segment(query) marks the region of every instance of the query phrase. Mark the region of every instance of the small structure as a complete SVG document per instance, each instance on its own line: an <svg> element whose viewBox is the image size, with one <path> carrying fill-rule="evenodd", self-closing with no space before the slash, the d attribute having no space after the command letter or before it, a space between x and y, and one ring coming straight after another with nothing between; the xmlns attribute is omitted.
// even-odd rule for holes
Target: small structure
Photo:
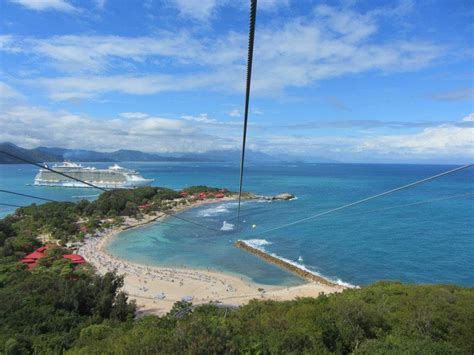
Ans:
<svg viewBox="0 0 474 355"><path fill-rule="evenodd" d="M75 264L83 264L86 262L84 258L80 255L76 254L66 254L62 256L64 257L63 258L71 260L72 263Z"/></svg>
<svg viewBox="0 0 474 355"><path fill-rule="evenodd" d="M24 257L20 262L26 265L29 270L37 266L37 262L38 260L47 256L46 251L51 246L47 245L39 248ZM75 265L80 264L84 264L86 261L81 255L75 254L66 254L62 257L69 260Z"/></svg>
<svg viewBox="0 0 474 355"><path fill-rule="evenodd" d="M139 204L138 209L142 210L150 207L152 206L152 205L148 203L140 205Z"/></svg>

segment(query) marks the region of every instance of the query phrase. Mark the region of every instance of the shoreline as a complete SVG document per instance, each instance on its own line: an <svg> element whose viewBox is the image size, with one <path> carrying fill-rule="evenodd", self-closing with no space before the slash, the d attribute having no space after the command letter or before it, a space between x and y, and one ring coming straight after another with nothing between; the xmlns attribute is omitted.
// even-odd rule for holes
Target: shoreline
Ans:
<svg viewBox="0 0 474 355"><path fill-rule="evenodd" d="M139 220L126 217L125 222L86 239L78 251L100 274L115 270L119 274L124 276L124 291L128 294L129 298L136 301L139 315L151 313L161 315L167 313L176 301L187 300L197 305L212 302L219 302L237 306L247 303L253 299L290 300L299 297L316 297L323 293L326 294L344 291L345 286L324 283L314 281L295 286L280 286L259 284L252 281L243 276L217 271L183 267L167 267L151 266L121 259L110 254L106 250L107 244L122 231L140 227L172 217L160 212L149 215L145 215L143 219ZM204 205L214 203L234 201L233 196L220 199L211 199L173 208L169 213L177 213Z"/></svg>

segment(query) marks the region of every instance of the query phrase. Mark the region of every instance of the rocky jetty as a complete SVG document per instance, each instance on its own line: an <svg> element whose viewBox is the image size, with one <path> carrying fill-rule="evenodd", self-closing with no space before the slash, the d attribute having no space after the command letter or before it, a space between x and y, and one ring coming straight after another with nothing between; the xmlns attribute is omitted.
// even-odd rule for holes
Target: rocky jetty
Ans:
<svg viewBox="0 0 474 355"><path fill-rule="evenodd" d="M273 196L257 195L253 195L255 194L250 195L250 198L254 199L269 200L291 200L295 198L296 197L292 194L288 193L282 193Z"/></svg>
<svg viewBox="0 0 474 355"><path fill-rule="evenodd" d="M272 263L297 275L311 282L317 282L317 283L334 287L338 287L340 286L322 277L308 271L304 269L263 251L254 247L253 247L241 240L238 240L233 244L237 247L253 254L268 262Z"/></svg>

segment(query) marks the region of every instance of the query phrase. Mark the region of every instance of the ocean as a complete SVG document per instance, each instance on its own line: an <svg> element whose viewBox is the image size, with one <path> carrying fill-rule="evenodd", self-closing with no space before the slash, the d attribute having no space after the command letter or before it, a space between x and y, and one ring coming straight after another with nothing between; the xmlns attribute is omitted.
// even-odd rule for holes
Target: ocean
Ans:
<svg viewBox="0 0 474 355"><path fill-rule="evenodd" d="M363 164L278 164L263 165L247 164L243 190L260 194L271 195L288 192L297 196L295 200L270 202L247 201L242 204L242 221L236 221L237 205L233 201L208 205L182 212L181 216L223 231L216 232L174 219L123 232L108 245L110 253L128 260L152 265L169 266L184 266L223 271L235 274L263 284L282 285L299 285L303 280L232 245L237 239L249 240L269 252L296 263L340 283L362 286L381 280L397 280L410 283L444 283L474 286L474 195L474 172L472 168L372 201L268 233L266 230L346 204L453 168L455 166L427 165ZM238 164L208 163L130 163L121 164L139 171L144 177L156 179L154 185L179 189L190 185L209 185L238 190ZM82 198L95 199L98 191L92 189L78 189L29 186L33 181L37 168L26 165L0 165L0 188L60 200L78 201ZM0 203L23 205L36 202L28 198L0 193ZM0 206L0 217L10 213L15 208ZM109 164L93 163L99 168ZM447 200L446 198L457 195L465 195Z"/></svg>

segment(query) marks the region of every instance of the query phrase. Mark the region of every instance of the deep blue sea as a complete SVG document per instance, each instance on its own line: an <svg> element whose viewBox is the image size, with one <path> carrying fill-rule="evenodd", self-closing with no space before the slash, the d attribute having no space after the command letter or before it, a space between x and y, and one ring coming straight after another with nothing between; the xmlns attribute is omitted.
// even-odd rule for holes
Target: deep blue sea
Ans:
<svg viewBox="0 0 474 355"><path fill-rule="evenodd" d="M474 286L474 194L450 199L439 200L450 196L474 193L474 169L470 169L369 202L269 233L259 234L268 229L328 210L453 168L453 166L425 165L323 164L295 164L249 165L246 170L244 190L269 195L285 192L293 193L298 198L291 201L265 202L245 202L242 207L243 222L236 222L236 204L231 202L209 205L183 212L182 216L217 229L221 229L225 221L230 230L215 232L175 219L124 232L109 245L109 252L132 261L157 265L190 266L220 270L242 275L260 283L283 285L299 284L302 280L233 246L236 239L258 239L267 251L292 261L298 262L310 269L332 279L360 286L380 280L398 280L411 283L448 283ZM139 170L145 177L155 178L155 185L176 188L202 184L238 190L238 165L215 163L121 163L126 167ZM77 201L81 198L96 198L97 191L90 189L75 189L27 186L34 180L36 168L26 165L0 165L0 188L56 199ZM0 202L23 205L34 201L27 198L0 193ZM12 208L0 206L0 216L12 212Z"/></svg>

